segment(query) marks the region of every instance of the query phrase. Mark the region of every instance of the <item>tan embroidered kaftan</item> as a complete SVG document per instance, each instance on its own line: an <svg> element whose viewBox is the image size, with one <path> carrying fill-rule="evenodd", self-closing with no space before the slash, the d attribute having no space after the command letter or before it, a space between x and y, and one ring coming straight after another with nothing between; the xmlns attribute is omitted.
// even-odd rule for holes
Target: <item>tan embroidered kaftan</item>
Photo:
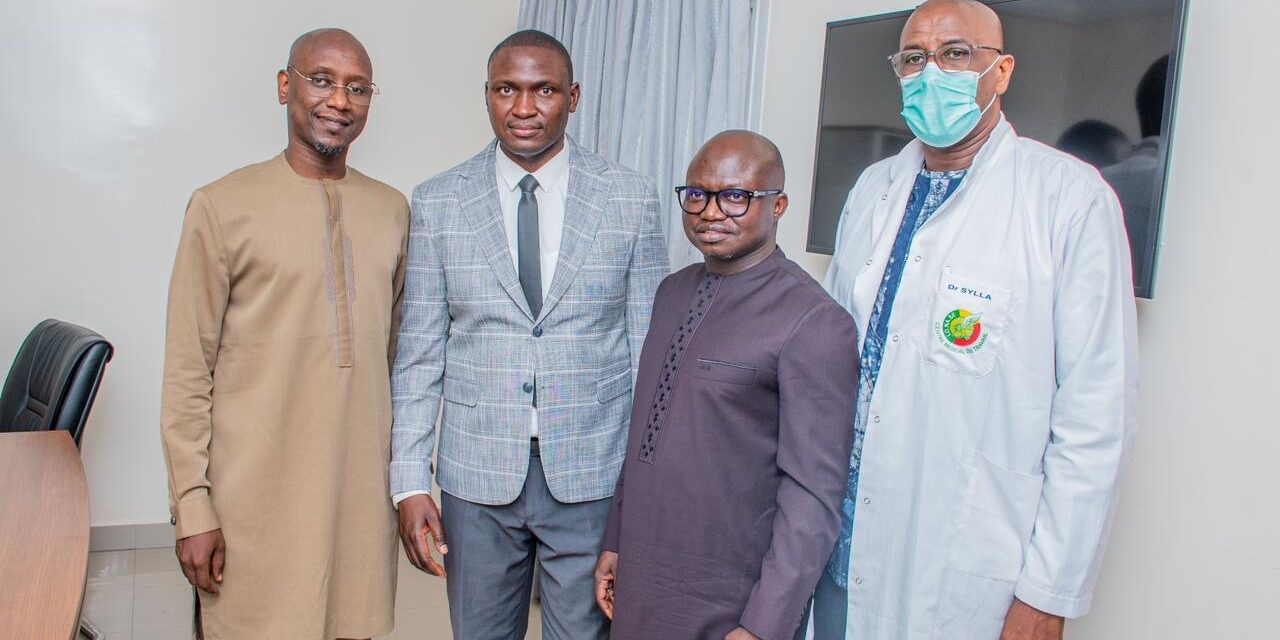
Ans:
<svg viewBox="0 0 1280 640"><path fill-rule="evenodd" d="M220 596L201 594L205 635L209 640L359 638L387 633L392 627L397 554L394 513L387 494L390 428L389 354L393 351L404 271L408 208L401 193L350 168L342 180L310 180L297 175L282 156L241 169L194 192L186 214L170 287L161 428L169 476L170 501L178 538L221 527L228 547Z"/></svg>

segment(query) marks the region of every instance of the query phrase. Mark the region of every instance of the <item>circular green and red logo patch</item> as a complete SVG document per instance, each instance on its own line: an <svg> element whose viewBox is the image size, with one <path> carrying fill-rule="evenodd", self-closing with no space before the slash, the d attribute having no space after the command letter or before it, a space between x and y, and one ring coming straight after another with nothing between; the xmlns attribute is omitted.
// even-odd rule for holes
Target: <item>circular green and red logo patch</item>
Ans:
<svg viewBox="0 0 1280 640"><path fill-rule="evenodd" d="M981 314L977 314L965 309L957 309L950 312L943 320L943 332L948 341L958 347L968 347L977 342L982 333Z"/></svg>
<svg viewBox="0 0 1280 640"><path fill-rule="evenodd" d="M949 312L937 326L938 336L941 342L951 350L958 353L972 354L983 346L987 339L981 322L982 314L973 312L967 309L959 308Z"/></svg>

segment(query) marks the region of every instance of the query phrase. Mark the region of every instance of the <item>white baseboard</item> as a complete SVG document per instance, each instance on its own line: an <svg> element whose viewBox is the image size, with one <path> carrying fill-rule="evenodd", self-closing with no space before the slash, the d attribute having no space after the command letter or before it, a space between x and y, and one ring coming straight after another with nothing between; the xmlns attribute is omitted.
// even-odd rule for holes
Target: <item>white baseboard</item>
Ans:
<svg viewBox="0 0 1280 640"><path fill-rule="evenodd" d="M159 548L166 548L174 546L173 527L168 522L131 525L96 526L90 529L90 552Z"/></svg>

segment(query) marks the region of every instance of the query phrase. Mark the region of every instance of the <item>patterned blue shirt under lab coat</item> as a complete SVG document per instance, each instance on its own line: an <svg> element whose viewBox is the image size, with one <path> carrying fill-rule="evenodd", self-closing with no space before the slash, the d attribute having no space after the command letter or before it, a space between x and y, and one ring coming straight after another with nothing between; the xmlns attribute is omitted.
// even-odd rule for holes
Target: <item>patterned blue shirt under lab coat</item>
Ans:
<svg viewBox="0 0 1280 640"><path fill-rule="evenodd" d="M893 303L899 287L914 235L958 187L967 170L953 171L931 171L922 169L916 180L899 230L893 246L869 321L861 352L861 369L855 418L854 442L850 458L847 493L842 503L841 532L826 571L841 588L847 589L857 485L868 411L878 376Z"/></svg>

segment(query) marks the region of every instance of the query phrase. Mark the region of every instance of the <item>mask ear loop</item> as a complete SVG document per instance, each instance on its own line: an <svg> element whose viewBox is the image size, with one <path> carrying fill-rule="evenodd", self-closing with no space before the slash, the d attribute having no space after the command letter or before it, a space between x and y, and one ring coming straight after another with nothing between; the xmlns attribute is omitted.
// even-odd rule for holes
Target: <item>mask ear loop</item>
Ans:
<svg viewBox="0 0 1280 640"><path fill-rule="evenodd" d="M1000 54L993 61L978 77L980 79L987 74L990 70L995 67L1004 56L1005 58L1007 54Z"/></svg>
<svg viewBox="0 0 1280 640"><path fill-rule="evenodd" d="M994 68L1005 55L1006 54L1000 54L991 64L988 68L978 75L979 80L986 75L990 70ZM993 93L992 98L986 106L980 110L980 115L984 115L993 105L999 93Z"/></svg>
<svg viewBox="0 0 1280 640"><path fill-rule="evenodd" d="M980 111L980 115L984 115L993 105L998 95L993 93L992 97L988 104Z"/></svg>

